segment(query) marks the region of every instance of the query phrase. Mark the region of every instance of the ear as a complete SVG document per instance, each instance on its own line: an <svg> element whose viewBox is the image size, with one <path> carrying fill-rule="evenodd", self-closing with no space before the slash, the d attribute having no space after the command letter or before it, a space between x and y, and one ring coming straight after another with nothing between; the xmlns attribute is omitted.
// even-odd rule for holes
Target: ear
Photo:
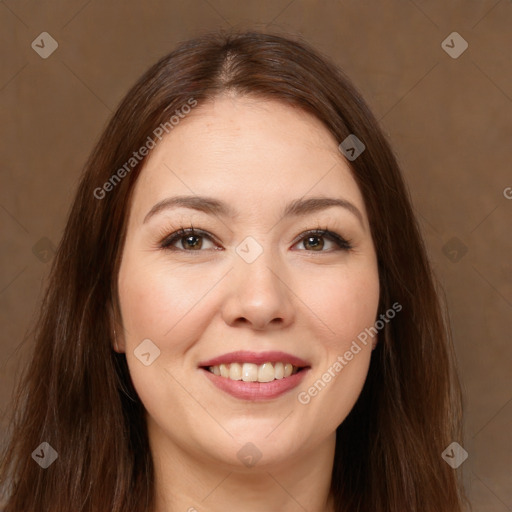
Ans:
<svg viewBox="0 0 512 512"><path fill-rule="evenodd" d="M122 323L119 321L120 315L115 313L114 306L110 303L108 308L110 312L110 336L113 350L118 353L125 353L125 348L124 329Z"/></svg>
<svg viewBox="0 0 512 512"><path fill-rule="evenodd" d="M373 340L372 343L372 352L377 347L378 341L378 335L376 335Z"/></svg>

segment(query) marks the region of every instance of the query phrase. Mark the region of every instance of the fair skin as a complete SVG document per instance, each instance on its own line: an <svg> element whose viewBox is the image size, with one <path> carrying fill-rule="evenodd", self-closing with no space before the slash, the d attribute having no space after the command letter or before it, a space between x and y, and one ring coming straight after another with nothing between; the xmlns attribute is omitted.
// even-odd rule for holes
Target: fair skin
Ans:
<svg viewBox="0 0 512 512"><path fill-rule="evenodd" d="M298 400L299 393L306 391L346 352L357 335L376 321L379 295L377 260L362 195L335 140L318 119L276 101L226 95L196 107L152 150L136 184L130 207L126 238L119 275L119 299L124 332L117 334L116 351L125 353L134 387L145 407L150 444L156 472L156 512L245 510L244 512L292 511L329 512L333 510L329 491L334 455L336 429L348 415L359 395L367 375L374 339L305 404ZM306 360L310 367L299 386L271 399L252 400L235 397L214 386L198 363L236 350L286 352ZM182 207L163 209L143 221L157 202L177 195L208 196L223 202L237 213L236 218ZM333 206L298 216L281 216L290 201L313 197L344 199L357 208L361 218L347 208ZM238 245L249 235L259 244L263 252L250 264L235 251ZM133 352L147 338L161 351L159 357L146 367ZM160 242L178 229L192 226L213 236L183 235L173 242L173 249L160 249ZM342 249L326 236L300 234L317 228L328 229L351 241L353 249ZM237 453L247 443L252 443L249 452L262 454L255 464L249 467Z"/></svg>

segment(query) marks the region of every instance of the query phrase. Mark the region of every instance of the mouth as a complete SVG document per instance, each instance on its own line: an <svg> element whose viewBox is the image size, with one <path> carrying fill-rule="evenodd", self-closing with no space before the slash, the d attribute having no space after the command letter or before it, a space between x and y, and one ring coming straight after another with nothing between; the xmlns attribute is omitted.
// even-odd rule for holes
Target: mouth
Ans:
<svg viewBox="0 0 512 512"><path fill-rule="evenodd" d="M206 377L219 389L239 399L256 401L275 398L296 387L303 379L311 367L308 362L295 356L281 352L272 352L256 353L240 351L224 355L199 364L199 369L203 371Z"/></svg>
<svg viewBox="0 0 512 512"><path fill-rule="evenodd" d="M223 364L210 366L202 368L217 376L235 381L267 383L289 377L304 370L306 367L295 366L288 362L279 361L274 363L268 362L258 365L254 363L242 362L236 362L229 364Z"/></svg>

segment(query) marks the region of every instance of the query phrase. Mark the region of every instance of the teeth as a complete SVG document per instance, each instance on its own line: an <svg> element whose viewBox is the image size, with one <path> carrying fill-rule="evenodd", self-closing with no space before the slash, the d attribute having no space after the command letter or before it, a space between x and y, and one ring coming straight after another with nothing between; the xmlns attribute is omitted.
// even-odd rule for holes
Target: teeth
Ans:
<svg viewBox="0 0 512 512"><path fill-rule="evenodd" d="M299 368L289 363L278 362L274 363L267 362L261 365L250 363L239 363L223 364L209 367L209 371L219 376L233 380L242 380L245 382L270 382L276 379L280 379L288 377L297 372Z"/></svg>
<svg viewBox="0 0 512 512"><path fill-rule="evenodd" d="M262 365L261 364L258 368L257 375L257 380L260 382L269 382L275 379L275 370L272 364L270 363L266 363Z"/></svg>
<svg viewBox="0 0 512 512"><path fill-rule="evenodd" d="M277 379L282 379L284 376L284 367L283 363L279 362L277 362L274 367L275 377Z"/></svg>
<svg viewBox="0 0 512 512"><path fill-rule="evenodd" d="M232 380L242 380L242 366L238 363L233 363L230 365L229 374L229 378Z"/></svg>
<svg viewBox="0 0 512 512"><path fill-rule="evenodd" d="M258 380L258 366L255 364L248 363L244 363L242 367L242 380L245 382L254 382Z"/></svg>
<svg viewBox="0 0 512 512"><path fill-rule="evenodd" d="M228 366L225 364L221 364L220 367L220 375L223 377L229 377L230 369L229 371L229 366ZM213 368L213 373L215 373L215 368L217 367L210 367L210 371L212 371Z"/></svg>

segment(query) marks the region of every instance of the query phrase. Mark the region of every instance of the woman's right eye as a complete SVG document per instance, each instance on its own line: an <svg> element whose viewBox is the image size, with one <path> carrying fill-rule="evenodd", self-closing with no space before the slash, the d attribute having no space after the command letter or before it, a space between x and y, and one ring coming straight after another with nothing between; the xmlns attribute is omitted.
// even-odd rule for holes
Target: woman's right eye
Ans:
<svg viewBox="0 0 512 512"><path fill-rule="evenodd" d="M208 239L211 243L213 238L204 231L191 228L181 228L177 231L176 231L165 238L161 243L161 248L176 251L176 250L188 252L197 251L204 249L203 239ZM181 247L176 247L176 243L181 244Z"/></svg>

